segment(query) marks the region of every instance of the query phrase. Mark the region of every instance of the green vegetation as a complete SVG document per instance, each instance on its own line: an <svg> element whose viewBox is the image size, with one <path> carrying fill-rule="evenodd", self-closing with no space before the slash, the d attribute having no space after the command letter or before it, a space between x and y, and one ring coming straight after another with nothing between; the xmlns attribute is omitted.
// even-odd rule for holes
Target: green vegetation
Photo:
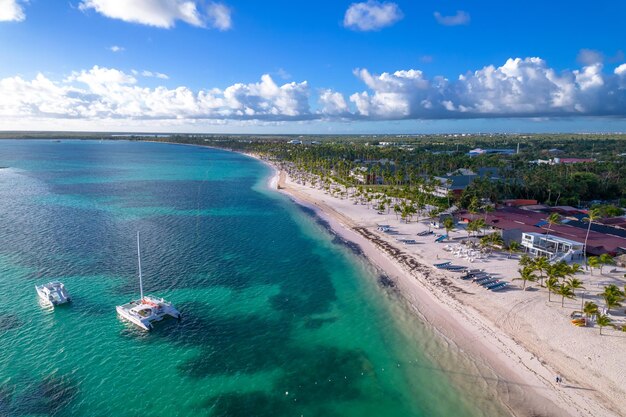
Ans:
<svg viewBox="0 0 626 417"><path fill-rule="evenodd" d="M599 315L596 320L596 322L599 327L600 331L600 335L602 335L602 328L608 326L612 323L612 319L607 315Z"/></svg>
<svg viewBox="0 0 626 417"><path fill-rule="evenodd" d="M348 187L361 186L366 194L381 194L389 198L406 198L419 211L431 206L444 210L451 205L471 209L477 213L487 213L495 202L511 198L535 199L549 205L580 205L598 208L602 217L618 214L626 201L626 134L505 134L471 135L379 135L375 136L321 135L300 136L280 135L205 135L183 134L162 135L148 134L118 135L99 133L3 132L0 137L13 138L147 140L211 146L257 154L319 177L326 183L330 181ZM478 177L460 194L425 197L442 184L434 178L466 168L478 173L481 168L493 168L497 170L496 178ZM566 164L532 163L532 161L554 161L554 158L586 158L592 162ZM495 154L487 153L471 157L467 153L474 148L491 149L510 149L510 154ZM355 168L362 169L363 181L358 181L352 173ZM289 144L295 140L303 144Z"/></svg>
<svg viewBox="0 0 626 417"><path fill-rule="evenodd" d="M531 266L527 266L522 269L518 270L520 277L518 278L513 278L516 280L522 280L523 282L523 288L522 288L525 292L527 282L534 282L537 280L537 276L534 273L534 268Z"/></svg>

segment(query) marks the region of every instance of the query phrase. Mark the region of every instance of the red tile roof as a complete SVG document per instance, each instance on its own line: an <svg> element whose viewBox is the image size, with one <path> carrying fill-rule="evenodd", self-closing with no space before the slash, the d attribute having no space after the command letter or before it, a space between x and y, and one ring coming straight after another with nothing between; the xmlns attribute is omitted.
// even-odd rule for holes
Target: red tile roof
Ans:
<svg viewBox="0 0 626 417"><path fill-rule="evenodd" d="M487 214L486 223L496 228L504 230L518 229L524 232L538 232L536 233L548 232L548 224L541 226L535 226L539 223L546 220L546 214L510 207L506 207ZM592 254L597 255L604 253L617 253L619 248L623 248L626 252L626 239L616 236L590 231L587 243L587 251ZM583 243L587 232L586 229L561 224L559 225L553 225L550 229L550 234ZM472 215L467 213L461 217L471 220L477 218L484 218L484 215Z"/></svg>

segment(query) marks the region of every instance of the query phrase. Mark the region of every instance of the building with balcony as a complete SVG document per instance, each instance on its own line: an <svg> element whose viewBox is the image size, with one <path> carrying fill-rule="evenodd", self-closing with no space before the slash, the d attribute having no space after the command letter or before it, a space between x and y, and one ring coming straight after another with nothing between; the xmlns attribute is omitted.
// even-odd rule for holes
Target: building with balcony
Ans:
<svg viewBox="0 0 626 417"><path fill-rule="evenodd" d="M564 261L569 262L581 259L583 255L584 245L583 243L555 236L532 232L528 233L524 232L522 235L521 245L531 254L538 257L545 257L552 262Z"/></svg>

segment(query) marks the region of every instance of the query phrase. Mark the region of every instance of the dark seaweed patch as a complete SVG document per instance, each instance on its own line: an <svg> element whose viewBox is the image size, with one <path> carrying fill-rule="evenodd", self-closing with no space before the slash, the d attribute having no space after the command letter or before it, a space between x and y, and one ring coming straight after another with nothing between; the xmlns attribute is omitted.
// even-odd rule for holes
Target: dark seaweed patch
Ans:
<svg viewBox="0 0 626 417"><path fill-rule="evenodd" d="M0 313L0 333L10 330L16 329L22 326L22 322L16 315Z"/></svg>
<svg viewBox="0 0 626 417"><path fill-rule="evenodd" d="M378 278L378 282L381 287L386 288L395 288L396 286L395 282L389 277L386 275L380 275Z"/></svg>
<svg viewBox="0 0 626 417"><path fill-rule="evenodd" d="M22 390L19 394L16 386L4 386L0 387L0 417L11 417L39 415L55 416L65 410L78 394L78 387L67 377L59 377L51 376L38 381L30 379L20 379L19 382L26 384L26 389Z"/></svg>
<svg viewBox="0 0 626 417"><path fill-rule="evenodd" d="M359 256L365 256L363 251L361 247L357 244L351 241L345 239L341 236L331 227L330 223L323 219L317 214L315 210L297 203L298 207L306 214L313 218L316 223L320 226L333 237L332 242L333 244L340 245L344 246L354 253L354 255Z"/></svg>
<svg viewBox="0 0 626 417"><path fill-rule="evenodd" d="M289 415L290 408L287 399L257 391L249 393L231 393L218 396L207 400L205 406L212 409L211 415L215 417L272 417L282 415Z"/></svg>
<svg viewBox="0 0 626 417"><path fill-rule="evenodd" d="M363 394L361 385L364 380L372 376L372 367L368 358L359 350L344 350L323 347L309 350L293 349L289 351L289 360L284 367L284 375L278 379L269 393L256 391L249 393L230 393L209 398L204 405L211 409L213 417L226 417L251 416L260 417L284 415L334 416L332 412L324 407L335 402L342 402L356 400Z"/></svg>

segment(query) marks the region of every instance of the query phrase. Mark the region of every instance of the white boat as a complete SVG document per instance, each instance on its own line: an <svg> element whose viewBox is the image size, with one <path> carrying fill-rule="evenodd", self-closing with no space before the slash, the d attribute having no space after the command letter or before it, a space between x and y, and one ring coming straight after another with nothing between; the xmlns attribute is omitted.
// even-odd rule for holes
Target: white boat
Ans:
<svg viewBox="0 0 626 417"><path fill-rule="evenodd" d="M133 300L128 303L116 307L117 313L124 319L136 325L144 330L149 331L153 328L153 323L161 320L167 316L178 319L182 318L180 312L169 302L161 298L143 294L141 263L139 241L139 233L137 233L137 246L139 275L140 297L138 300Z"/></svg>
<svg viewBox="0 0 626 417"><path fill-rule="evenodd" d="M57 281L53 281L43 285L35 286L38 295L42 302L47 305L54 306L70 302L71 298L68 293L63 283Z"/></svg>

